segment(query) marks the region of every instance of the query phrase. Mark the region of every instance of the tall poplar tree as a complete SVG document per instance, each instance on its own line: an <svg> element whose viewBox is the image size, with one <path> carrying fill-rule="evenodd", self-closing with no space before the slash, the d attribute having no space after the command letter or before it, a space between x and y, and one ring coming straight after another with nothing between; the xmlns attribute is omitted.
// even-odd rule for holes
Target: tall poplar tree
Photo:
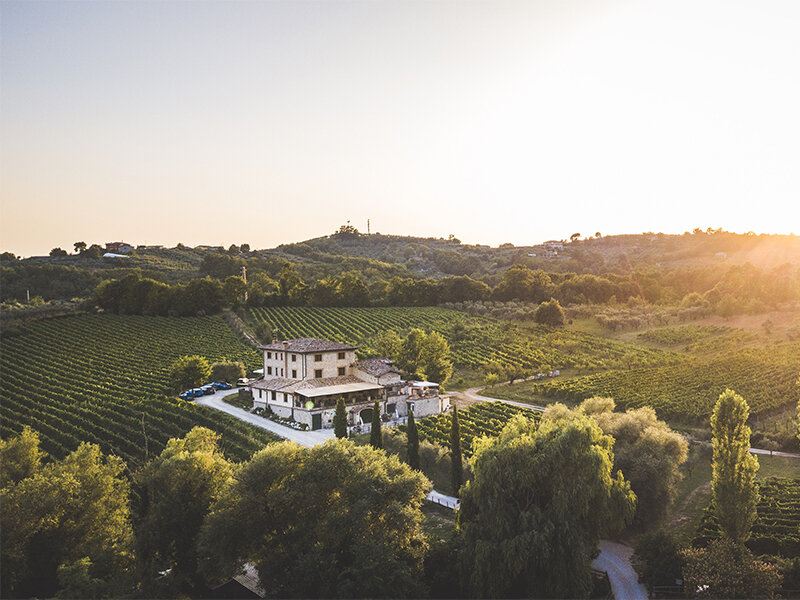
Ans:
<svg viewBox="0 0 800 600"><path fill-rule="evenodd" d="M752 525L756 517L756 508L759 498L755 482L755 476L759 466L757 459L750 452L750 429L746 424L749 414L748 404L743 398L731 390L727 389L720 396L714 409L711 420L713 439L712 480L712 501L721 531L735 542L740 543L748 539Z"/></svg>
<svg viewBox="0 0 800 600"><path fill-rule="evenodd" d="M371 426L370 443L372 447L379 449L383 448L383 442L381 426L380 409L378 401L374 402Z"/></svg>
<svg viewBox="0 0 800 600"><path fill-rule="evenodd" d="M414 415L413 409L410 409L408 414L407 433L407 461L409 466L414 469L419 470L420 468L419 449L419 438Z"/></svg>
<svg viewBox="0 0 800 600"><path fill-rule="evenodd" d="M347 438L347 417L344 397L339 397L337 401L335 413L333 422L334 426L334 433L337 438Z"/></svg>
<svg viewBox="0 0 800 600"><path fill-rule="evenodd" d="M458 496L461 487L463 482L463 472L460 429L457 407L453 406L451 421L450 446L452 465L451 471L453 491L454 495Z"/></svg>

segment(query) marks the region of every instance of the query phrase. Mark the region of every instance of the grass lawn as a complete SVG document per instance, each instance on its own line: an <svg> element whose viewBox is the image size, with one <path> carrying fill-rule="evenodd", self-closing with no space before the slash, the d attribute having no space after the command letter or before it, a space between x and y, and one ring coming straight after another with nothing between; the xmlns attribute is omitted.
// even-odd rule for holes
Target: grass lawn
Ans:
<svg viewBox="0 0 800 600"><path fill-rule="evenodd" d="M452 538L456 534L455 521L455 511L431 502L425 502L422 506L421 510L425 517L423 524L423 530L430 541L446 541Z"/></svg>
<svg viewBox="0 0 800 600"><path fill-rule="evenodd" d="M223 397L223 401L231 405L248 411L252 409L253 405L253 401L251 397L243 396L245 397L240 396L239 391L235 391Z"/></svg>

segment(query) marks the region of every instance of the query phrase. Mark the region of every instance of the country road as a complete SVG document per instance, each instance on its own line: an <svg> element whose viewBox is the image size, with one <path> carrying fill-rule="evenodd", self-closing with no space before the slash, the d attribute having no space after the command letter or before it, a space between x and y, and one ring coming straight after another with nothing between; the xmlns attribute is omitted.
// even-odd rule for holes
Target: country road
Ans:
<svg viewBox="0 0 800 600"><path fill-rule="evenodd" d="M614 598L618 600L646 600L648 596L645 586L638 581L638 577L631 564L632 547L606 540L601 540L599 545L600 554L592 563L593 568L607 572L611 585Z"/></svg>

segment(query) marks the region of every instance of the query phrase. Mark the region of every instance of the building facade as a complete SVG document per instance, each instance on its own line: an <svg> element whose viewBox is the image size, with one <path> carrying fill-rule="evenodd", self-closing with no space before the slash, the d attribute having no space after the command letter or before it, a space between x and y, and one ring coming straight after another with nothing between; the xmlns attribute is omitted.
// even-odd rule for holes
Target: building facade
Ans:
<svg viewBox="0 0 800 600"><path fill-rule="evenodd" d="M402 380L400 371L395 368L391 360L380 358L356 360L356 346L313 338L303 338L294 340L276 341L260 347L264 357L263 378L250 385L255 407L268 408L278 416L306 424L309 429L332 428L337 398L344 397L349 425L358 425L371 422L374 402L378 401L381 413L389 418L406 416L410 406L418 417L439 413L449 407L449 400L439 395L438 384L427 382L410 382Z"/></svg>

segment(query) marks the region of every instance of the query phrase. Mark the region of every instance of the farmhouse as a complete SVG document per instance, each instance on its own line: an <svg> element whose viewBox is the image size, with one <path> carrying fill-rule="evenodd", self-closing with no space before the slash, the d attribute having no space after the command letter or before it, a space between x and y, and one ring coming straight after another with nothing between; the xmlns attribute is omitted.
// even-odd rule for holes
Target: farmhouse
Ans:
<svg viewBox="0 0 800 600"><path fill-rule="evenodd" d="M449 399L440 396L437 382L402 381L401 374L390 359L380 358L356 360L355 352L358 346L313 338L302 338L293 340L277 341L260 347L264 357L263 378L250 385L255 407L268 408L278 415L307 425L311 429L332 428L337 398L344 397L350 426L371 423L374 402L378 401L382 414L390 417L405 417L411 407L417 417L440 413L449 405Z"/></svg>
<svg viewBox="0 0 800 600"><path fill-rule="evenodd" d="M130 252L134 249L132 245L124 242L111 242L105 244L107 253L120 254L126 254Z"/></svg>

